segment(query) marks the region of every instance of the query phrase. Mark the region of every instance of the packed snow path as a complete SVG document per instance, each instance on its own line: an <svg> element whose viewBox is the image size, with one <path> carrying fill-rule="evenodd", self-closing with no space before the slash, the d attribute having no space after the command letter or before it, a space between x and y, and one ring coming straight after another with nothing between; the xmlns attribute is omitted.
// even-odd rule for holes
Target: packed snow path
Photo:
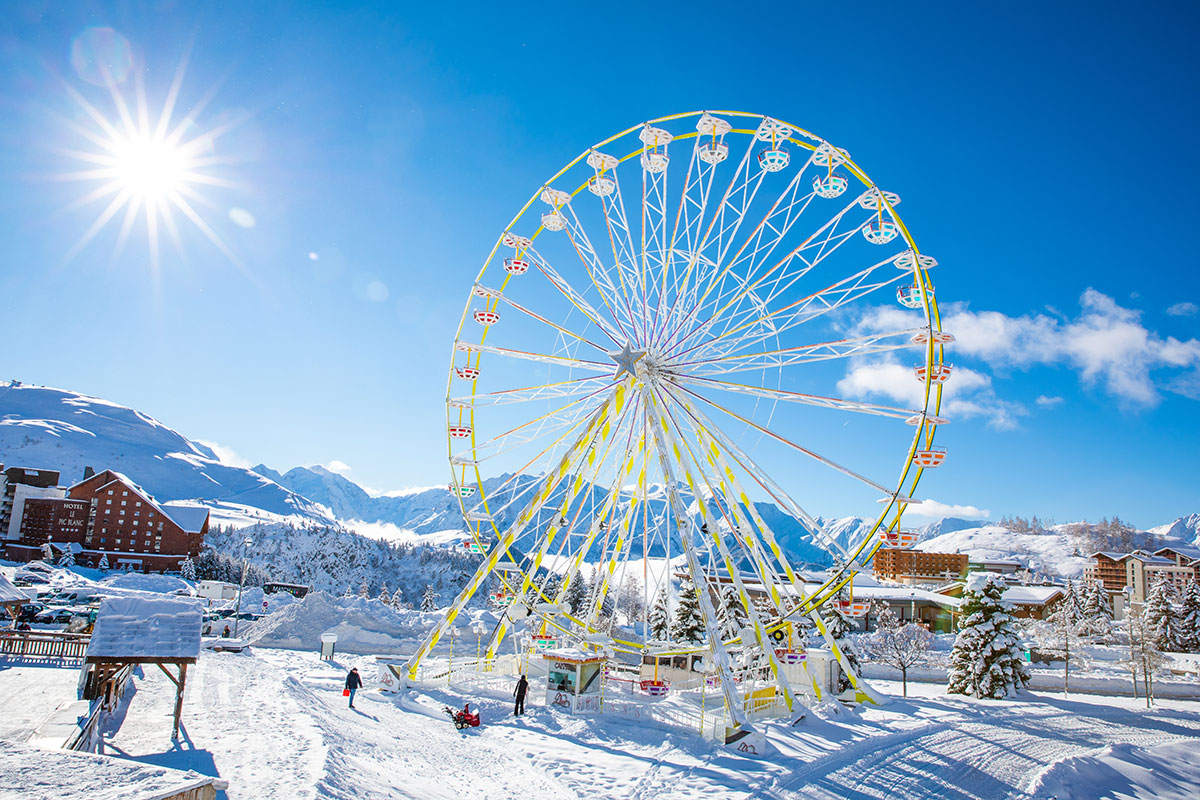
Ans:
<svg viewBox="0 0 1200 800"><path fill-rule="evenodd" d="M462 696L433 692L397 698L370 690L360 692L352 711L340 693L346 669L357 664L369 687L375 675L371 659L348 658L329 665L309 653L258 649L252 654L203 654L190 680L183 714L186 736L177 750L169 743L172 688L164 676L147 671L129 705L122 728L108 739L108 753L219 775L230 782L229 798L455 798L475 796L529 800L583 796L614 798L1024 798L1050 763L1119 743L1145 746L1200 737L1200 704L1171 700L1148 713L1133 699L1031 695L1019 701L983 702L937 696L898 699L886 708L805 720L794 728L771 726L768 735L776 751L764 759L748 759L683 732L606 717L596 720L574 719L534 704L518 722L511 715L511 706L500 698L470 697L485 722L480 729L457 732L440 709L443 703L461 705Z"/></svg>

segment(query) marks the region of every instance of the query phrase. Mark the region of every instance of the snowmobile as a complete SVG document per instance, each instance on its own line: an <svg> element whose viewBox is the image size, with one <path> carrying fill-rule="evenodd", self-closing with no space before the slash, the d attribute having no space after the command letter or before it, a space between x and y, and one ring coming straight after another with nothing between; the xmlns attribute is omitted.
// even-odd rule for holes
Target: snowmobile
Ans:
<svg viewBox="0 0 1200 800"><path fill-rule="evenodd" d="M455 710L448 707L444 707L444 711L449 715L456 728L460 730L470 727L478 727L480 724L480 717L478 713L472 714L469 710L469 702L460 710Z"/></svg>

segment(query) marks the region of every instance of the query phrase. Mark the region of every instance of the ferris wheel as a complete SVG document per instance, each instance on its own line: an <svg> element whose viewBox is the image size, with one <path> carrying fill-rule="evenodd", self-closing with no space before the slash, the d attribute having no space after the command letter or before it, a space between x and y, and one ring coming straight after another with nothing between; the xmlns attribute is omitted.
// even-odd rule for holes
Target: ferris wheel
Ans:
<svg viewBox="0 0 1200 800"><path fill-rule="evenodd" d="M674 646L649 630L650 607L684 575L696 585L711 663L733 708L737 683L714 600L725 590L739 598L748 621L740 644L757 649L786 690L776 632L790 619L809 616L826 636L816 609L826 603L845 603L843 590L881 547L911 545L913 538L899 523L924 470L940 466L947 453L933 444L943 386L951 371L928 270L938 262L921 251L895 211L901 197L876 186L845 151L788 122L742 112L695 112L665 117L629 128L590 147L538 188L497 240L471 288L453 347L447 398L451 482L470 532L460 545L482 556L478 570L409 663L410 676L478 592L509 608L489 643L491 655L526 613L558 641L635 652ZM847 383L847 365L865 361L911 371L913 402L907 407L866 402ZM854 542L837 535L813 511L828 495L878 507L874 525ZM832 565L819 584L805 583L786 552L798 545L795 530ZM902 312L874 317L902 320L893 330L865 324L866 313L885 305ZM587 580L588 597L568 609L571 584ZM618 592L635 595L622 616L611 608Z"/></svg>

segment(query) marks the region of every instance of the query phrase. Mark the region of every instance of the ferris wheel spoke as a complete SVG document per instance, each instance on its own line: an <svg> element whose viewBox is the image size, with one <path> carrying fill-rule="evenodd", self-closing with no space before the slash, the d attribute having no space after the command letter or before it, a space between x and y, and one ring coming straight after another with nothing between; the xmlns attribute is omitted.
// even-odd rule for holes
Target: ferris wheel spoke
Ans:
<svg viewBox="0 0 1200 800"><path fill-rule="evenodd" d="M664 330L668 340L678 328L679 322L672 324L671 320L677 317L685 321L688 316L688 310L694 306L694 299L706 274L696 274L693 282L693 275L699 270L704 271L701 262L714 228L722 218L731 196L737 191L739 186L748 186L750 181L748 166L754 147L755 140L751 138L744 153L723 193L711 220L704 226L710 186L705 188L703 204L698 204L698 213L694 220L696 234L702 227L704 231L698 238L694 238L692 226L688 225L687 256L687 266L678 282L674 300L667 314ZM715 164L709 178L715 173Z"/></svg>
<svg viewBox="0 0 1200 800"><path fill-rule="evenodd" d="M750 420L703 395L696 392L684 386L679 386L681 390L710 406L788 447L832 469L858 481L886 496L893 496L895 492L835 461L806 448L775 432Z"/></svg>
<svg viewBox="0 0 1200 800"><path fill-rule="evenodd" d="M752 353L744 353L735 349L734 354L708 358L670 362L673 370L691 375L713 375L737 373L772 368L780 368L828 360L873 355L880 353L911 349L918 346L911 339L926 328L914 328L909 330L894 331L819 343Z"/></svg>
<svg viewBox="0 0 1200 800"><path fill-rule="evenodd" d="M673 401L682 408L687 415L696 420L697 426L710 436L730 455L746 474L768 494L779 506L808 530L813 542L836 556L846 557L846 552L834 536L825 529L815 516L808 512L776 481L755 463L753 459L693 404L688 402L680 393L668 385L667 390Z"/></svg>
<svg viewBox="0 0 1200 800"><path fill-rule="evenodd" d="M695 376L676 376L675 383L685 383L717 389L728 392L761 397L819 407L907 420L923 412L890 406L847 400L841 398L806 394L737 383Z"/></svg>
<svg viewBox="0 0 1200 800"><path fill-rule="evenodd" d="M456 342L456 350L460 352L479 354L486 354L521 360L533 361L568 368L574 368L610 374L614 373L611 361L607 363L571 358L554 355L530 352L481 344L461 342Z"/></svg>
<svg viewBox="0 0 1200 800"><path fill-rule="evenodd" d="M525 387L473 394L450 398L449 403L451 408L475 408L570 397L612 384L612 376L601 375L584 377ZM597 388L597 383L604 384Z"/></svg>
<svg viewBox="0 0 1200 800"><path fill-rule="evenodd" d="M603 331L606 336L615 343L622 344L621 331L609 321L577 290L545 259L531 247L526 252L528 257L533 264L562 295L594 324Z"/></svg>
<svg viewBox="0 0 1200 800"><path fill-rule="evenodd" d="M511 451L513 447L534 441L563 427L577 424L579 419L591 413L604 402L588 403L608 387L602 387L567 404L549 411L494 436L473 442L471 449L477 462L499 454L503 451Z"/></svg>
<svg viewBox="0 0 1200 800"><path fill-rule="evenodd" d="M545 317L512 300L499 291L476 284L476 292L496 302L501 302L519 312L554 329L564 336L589 346L607 355L608 350L603 346L587 338L565 328L551 321Z"/></svg>
<svg viewBox="0 0 1200 800"><path fill-rule="evenodd" d="M710 355L729 355L739 349L755 346L790 329L836 310L879 289L893 284L902 279L905 275L877 276L876 272L892 260L876 264L807 296L786 304L774 310L767 311L720 334L674 353L672 358L677 359L690 355L695 359ZM739 333L744 334L740 339L728 341ZM725 343L723 347L717 347L718 343ZM706 325L716 318L715 314Z"/></svg>
<svg viewBox="0 0 1200 800"><path fill-rule="evenodd" d="M737 316L727 314L766 282L774 274L776 289L771 292L771 298L783 292L777 285L786 278L788 287L815 268L826 258L865 226L869 220L851 230L837 233L837 224L854 205L852 204L823 226L820 232L825 236L813 235L786 255L773 267L753 282L746 281L742 286L733 285L728 293L733 296L726 301L720 295L715 304L720 307L704 321L697 325L685 335L678 336L671 350L676 350L706 332L721 320ZM792 272L788 266L797 260L803 265ZM815 251L813 257L807 258L805 253ZM876 265L876 267L895 259L893 258ZM831 248L826 246L833 242Z"/></svg>
<svg viewBox="0 0 1200 800"><path fill-rule="evenodd" d="M565 231L589 278L599 294L613 321L621 332L621 338L627 340L631 338L630 331L635 329L635 317L627 302L591 242L581 221L575 211L574 204L569 204L565 207L571 212L565 219L566 223Z"/></svg>

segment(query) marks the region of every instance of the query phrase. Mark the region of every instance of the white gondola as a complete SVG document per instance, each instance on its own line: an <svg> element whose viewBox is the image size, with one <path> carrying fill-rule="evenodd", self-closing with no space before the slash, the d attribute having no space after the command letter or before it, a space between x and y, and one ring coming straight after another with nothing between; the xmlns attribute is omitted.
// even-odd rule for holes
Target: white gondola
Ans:
<svg viewBox="0 0 1200 800"><path fill-rule="evenodd" d="M477 323L486 327L495 324L499 321L500 317L498 312L480 309L473 312L473 318Z"/></svg>
<svg viewBox="0 0 1200 800"><path fill-rule="evenodd" d="M829 167L831 166L835 167L847 161L850 155L844 150L834 147L826 142L824 142L816 148L812 157L812 163L817 166Z"/></svg>
<svg viewBox="0 0 1200 800"><path fill-rule="evenodd" d="M448 429L450 437L454 438L463 439L470 438L472 434L472 429L470 426L460 425L451 425Z"/></svg>
<svg viewBox="0 0 1200 800"><path fill-rule="evenodd" d="M556 210L545 213L541 217L542 227L549 231L556 232L564 230L568 224L564 216Z"/></svg>
<svg viewBox="0 0 1200 800"><path fill-rule="evenodd" d="M666 153L654 152L644 152L641 157L641 164L646 171L653 173L660 173L666 170L669 164L669 157Z"/></svg>
<svg viewBox="0 0 1200 800"><path fill-rule="evenodd" d="M924 468L934 468L939 466L944 462L947 452L945 448L930 448L915 451L912 459L915 464Z"/></svg>
<svg viewBox="0 0 1200 800"><path fill-rule="evenodd" d="M759 162L762 169L768 172L777 172L785 169L790 161L790 155L787 149L782 147L776 147L759 152L758 157Z"/></svg>
<svg viewBox="0 0 1200 800"><path fill-rule="evenodd" d="M504 260L504 267L505 271L512 275L523 275L529 270L529 262L521 258L508 258Z"/></svg>
<svg viewBox="0 0 1200 800"><path fill-rule="evenodd" d="M864 237L873 244L885 244L893 240L899 233L899 226L891 220L875 219L870 222L864 227L862 232Z"/></svg>
<svg viewBox="0 0 1200 800"><path fill-rule="evenodd" d="M946 344L955 342L955 338L952 334L942 331L932 331L932 337L933 341L938 344ZM926 345L930 342L931 334L929 330L923 330L911 337L910 342L915 345Z"/></svg>
<svg viewBox="0 0 1200 800"><path fill-rule="evenodd" d="M919 365L914 368L914 372L918 381L925 384L927 377L930 383L939 384L944 384L951 377L952 365L943 363L935 363L927 367L924 365Z"/></svg>
<svg viewBox="0 0 1200 800"><path fill-rule="evenodd" d="M479 378L480 372L477 368L463 366L465 367L456 367L455 372L457 377L463 380L473 381Z"/></svg>
<svg viewBox="0 0 1200 800"><path fill-rule="evenodd" d="M898 269L907 270L913 269L915 263L923 270L927 270L937 265L938 263L937 259L931 256L923 254L916 254L910 249L897 256L894 263Z"/></svg>
<svg viewBox="0 0 1200 800"><path fill-rule="evenodd" d="M897 287L897 299L900 304L908 308L921 308L924 304L921 292L921 287L910 284L906 284ZM926 290L927 295L932 298L934 291L933 286L928 286Z"/></svg>
<svg viewBox="0 0 1200 800"><path fill-rule="evenodd" d="M816 194L823 198L832 199L840 196L848 189L849 183L848 179L843 175L839 173L833 173L824 177L816 176L813 181L813 188Z"/></svg>
<svg viewBox="0 0 1200 800"><path fill-rule="evenodd" d="M918 426L926 422L930 425L942 425L949 424L949 420L941 417L928 414L916 414L905 419L906 424L912 426Z"/></svg>
<svg viewBox="0 0 1200 800"><path fill-rule="evenodd" d="M707 163L715 165L725 160L728 156L729 152L729 148L728 144L721 142L706 142L700 145L698 154L699 158Z"/></svg>

